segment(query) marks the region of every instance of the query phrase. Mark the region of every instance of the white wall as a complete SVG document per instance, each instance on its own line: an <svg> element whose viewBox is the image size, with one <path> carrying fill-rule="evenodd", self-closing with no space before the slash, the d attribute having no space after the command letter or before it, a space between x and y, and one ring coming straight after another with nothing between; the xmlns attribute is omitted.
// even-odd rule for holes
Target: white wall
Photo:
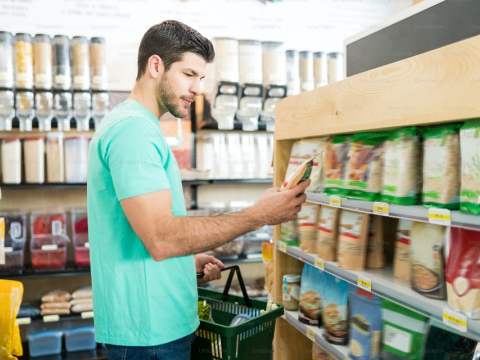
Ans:
<svg viewBox="0 0 480 360"><path fill-rule="evenodd" d="M342 51L343 39L365 29L410 6L413 0L285 0L280 3L261 3L257 0L45 0L0 0L0 30L17 32L57 34L95 36L106 37L108 48L109 90L129 90L133 84L136 73L136 59L138 46L144 32L152 25L167 19L174 19L185 22L210 38L216 36L229 36L235 38L284 41L287 48L301 50L324 51Z"/></svg>

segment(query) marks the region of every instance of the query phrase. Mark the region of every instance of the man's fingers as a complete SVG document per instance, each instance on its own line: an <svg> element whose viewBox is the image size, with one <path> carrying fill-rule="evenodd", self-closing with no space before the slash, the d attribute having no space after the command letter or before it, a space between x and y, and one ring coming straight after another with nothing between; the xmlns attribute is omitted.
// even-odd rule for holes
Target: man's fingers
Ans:
<svg viewBox="0 0 480 360"><path fill-rule="evenodd" d="M303 194L302 195L295 199L295 204L296 202L297 206L302 204L306 201L307 197L307 196L305 193Z"/></svg>
<svg viewBox="0 0 480 360"><path fill-rule="evenodd" d="M299 194L304 192L307 187L311 184L311 179L308 179L300 183L288 191L291 194L289 195L295 196Z"/></svg>
<svg viewBox="0 0 480 360"><path fill-rule="evenodd" d="M222 261L221 261L218 259L214 258L214 264L220 268L221 269L225 267L225 266Z"/></svg>

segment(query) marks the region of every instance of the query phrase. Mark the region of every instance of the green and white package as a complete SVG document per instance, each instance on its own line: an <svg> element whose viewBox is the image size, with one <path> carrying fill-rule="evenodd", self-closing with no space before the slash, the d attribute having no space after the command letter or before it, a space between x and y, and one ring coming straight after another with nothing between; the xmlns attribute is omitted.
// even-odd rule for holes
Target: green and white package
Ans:
<svg viewBox="0 0 480 360"><path fill-rule="evenodd" d="M345 196L347 191L345 187L346 186L345 182L347 174L348 156L349 156L350 144L349 137L345 136L335 136L327 141L325 145L325 150L323 154L323 159L325 182L324 186L326 195L337 195L343 197Z"/></svg>
<svg viewBox="0 0 480 360"><path fill-rule="evenodd" d="M465 122L460 131L461 163L461 180L460 203L460 211L476 215L480 215L480 119Z"/></svg>

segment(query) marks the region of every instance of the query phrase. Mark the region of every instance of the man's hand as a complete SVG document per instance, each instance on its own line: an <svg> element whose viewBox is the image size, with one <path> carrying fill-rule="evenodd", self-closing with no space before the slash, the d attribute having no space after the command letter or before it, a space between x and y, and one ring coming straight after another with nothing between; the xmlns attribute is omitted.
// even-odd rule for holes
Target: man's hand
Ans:
<svg viewBox="0 0 480 360"><path fill-rule="evenodd" d="M281 192L279 188L272 188L266 191L266 192L251 208L254 213L254 216L261 220L261 224L275 225L289 221L294 220L301 209L302 205L306 200L306 194L304 194L305 189L310 185L311 180L309 179L288 190ZM300 193L301 195L297 197Z"/></svg>
<svg viewBox="0 0 480 360"><path fill-rule="evenodd" d="M225 267L223 263L219 260L212 256L204 254L198 254L193 257L195 258L196 272L204 272L205 276L201 279L197 279L197 285L203 284L209 282L213 280L221 279L221 273L220 269Z"/></svg>

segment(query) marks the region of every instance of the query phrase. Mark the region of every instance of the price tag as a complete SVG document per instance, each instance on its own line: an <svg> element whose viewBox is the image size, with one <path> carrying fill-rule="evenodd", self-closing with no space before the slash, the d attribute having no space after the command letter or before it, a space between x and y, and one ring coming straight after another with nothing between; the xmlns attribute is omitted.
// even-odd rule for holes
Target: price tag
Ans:
<svg viewBox="0 0 480 360"><path fill-rule="evenodd" d="M447 226L451 226L451 214L450 210L447 209L431 208L428 211L428 215L429 221L430 223L435 224Z"/></svg>
<svg viewBox="0 0 480 360"><path fill-rule="evenodd" d="M74 84L83 84L85 81L86 77L81 75L76 75L78 76L74 76Z"/></svg>
<svg viewBox="0 0 480 360"><path fill-rule="evenodd" d="M84 319L93 318L94 316L93 311L90 311L86 312L82 312L81 314L81 318Z"/></svg>
<svg viewBox="0 0 480 360"><path fill-rule="evenodd" d="M316 257L314 261L314 263L315 267L323 271L325 267L325 265L324 260Z"/></svg>
<svg viewBox="0 0 480 360"><path fill-rule="evenodd" d="M357 286L361 288L370 292L371 292L371 287L372 287L370 279L360 276L358 276L357 282Z"/></svg>
<svg viewBox="0 0 480 360"><path fill-rule="evenodd" d="M59 321L60 318L59 315L46 315L44 316L43 317L43 322L55 322Z"/></svg>
<svg viewBox="0 0 480 360"><path fill-rule="evenodd" d="M56 250L58 249L58 245L54 244L50 244L52 245L43 245L41 246L41 250L48 251Z"/></svg>
<svg viewBox="0 0 480 360"><path fill-rule="evenodd" d="M56 75L54 79L55 83L58 84L65 84L67 81L67 77L64 75Z"/></svg>
<svg viewBox="0 0 480 360"><path fill-rule="evenodd" d="M13 248L11 247L5 247L4 250L5 253L9 253L13 252Z"/></svg>
<svg viewBox="0 0 480 360"><path fill-rule="evenodd" d="M448 308L444 308L443 313L443 323L461 332L467 332L467 319L466 315L461 314Z"/></svg>
<svg viewBox="0 0 480 360"><path fill-rule="evenodd" d="M287 252L287 245L283 242L279 242L279 250L285 253Z"/></svg>
<svg viewBox="0 0 480 360"><path fill-rule="evenodd" d="M316 341L316 335L314 331L308 328L307 327L306 333L307 337L313 341Z"/></svg>
<svg viewBox="0 0 480 360"><path fill-rule="evenodd" d="M19 325L26 325L31 324L31 318L29 317L25 318L17 318L16 320L16 324Z"/></svg>
<svg viewBox="0 0 480 360"><path fill-rule="evenodd" d="M284 293L283 296L283 301L291 301L291 295L287 293Z"/></svg>
<svg viewBox="0 0 480 360"><path fill-rule="evenodd" d="M85 242L84 245L86 248L89 248L89 242Z"/></svg>
<svg viewBox="0 0 480 360"><path fill-rule="evenodd" d="M338 196L331 195L329 199L329 205L333 207L341 207L341 198Z"/></svg>
<svg viewBox="0 0 480 360"><path fill-rule="evenodd" d="M61 235L63 231L62 225L62 221L60 220L53 220L51 224L52 231L52 235L56 236L57 235Z"/></svg>
<svg viewBox="0 0 480 360"><path fill-rule="evenodd" d="M389 214L389 204L381 202L374 202L373 205L373 213L377 215L386 216L390 215Z"/></svg>

